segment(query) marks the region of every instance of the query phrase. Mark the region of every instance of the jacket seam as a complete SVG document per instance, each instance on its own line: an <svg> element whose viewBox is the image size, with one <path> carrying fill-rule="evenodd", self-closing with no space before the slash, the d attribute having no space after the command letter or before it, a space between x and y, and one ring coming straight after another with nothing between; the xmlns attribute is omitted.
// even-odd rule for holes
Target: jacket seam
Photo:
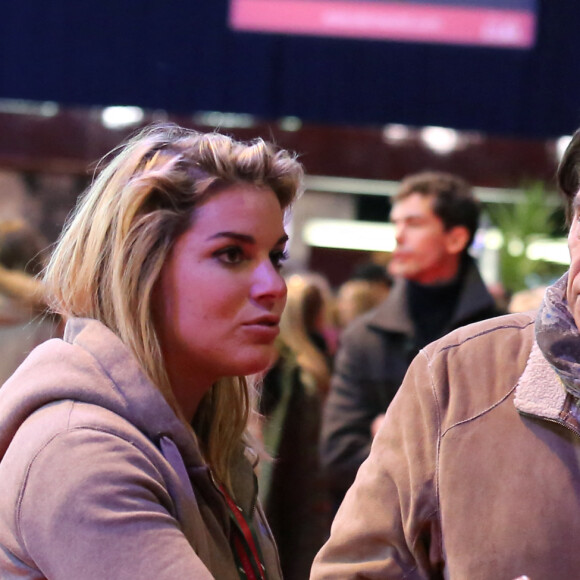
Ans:
<svg viewBox="0 0 580 580"><path fill-rule="evenodd" d="M429 515L436 515L439 527L441 528L440 513L439 473L440 457L440 451L442 435L441 428L441 412L435 384L431 370L431 362L432 362L427 353L420 351L427 360L429 371L429 376L431 391L435 405L437 425L437 440L436 447L435 470L434 478L435 488L435 495L436 501L435 510ZM438 547L439 553L443 554L442 534L439 534Z"/></svg>
<svg viewBox="0 0 580 580"><path fill-rule="evenodd" d="M534 324L535 320L531 320L522 325L518 324L505 324L494 326L493 327L471 335L460 341L441 347L441 349L436 351L436 355L438 355L449 350L457 348L470 341L480 337L500 330L513 329L524 330L529 326Z"/></svg>
<svg viewBox="0 0 580 580"><path fill-rule="evenodd" d="M17 498L16 515L16 532L19 541L28 549L22 530L21 521L22 504L31 470L35 461L44 450L55 440L60 437L75 431L89 430L107 434L126 442L137 449L149 459L147 453L142 449L133 441L116 433L104 428L95 426L76 426L59 432L54 435L39 448L29 462L22 482L20 491ZM151 462L161 481L163 481L163 477L153 462Z"/></svg>
<svg viewBox="0 0 580 580"><path fill-rule="evenodd" d="M463 340L443 347L436 352L436 356L449 350L457 348L472 340L500 330L509 329L513 329L524 330L536 321L531 320L522 325L518 324L509 324L499 325L467 337ZM503 403L506 399L512 395L517 386L517 384L509 389L502 397L484 409L472 416L457 422L447 428L444 432L440 433L440 440L452 429L463 424L470 422L484 415ZM431 383L435 399L437 400L436 391L433 382L431 372L430 375ZM437 403L438 422L440 420L439 407ZM437 452L439 457L439 440ZM440 422L438 426L440 429Z"/></svg>
<svg viewBox="0 0 580 580"><path fill-rule="evenodd" d="M518 385L514 385L511 389L498 400L489 406L478 413L470 417L466 418L451 425L442 433L441 438L443 438L448 432L457 427L470 422L479 418L488 413L500 405L513 394L517 386Z"/></svg>

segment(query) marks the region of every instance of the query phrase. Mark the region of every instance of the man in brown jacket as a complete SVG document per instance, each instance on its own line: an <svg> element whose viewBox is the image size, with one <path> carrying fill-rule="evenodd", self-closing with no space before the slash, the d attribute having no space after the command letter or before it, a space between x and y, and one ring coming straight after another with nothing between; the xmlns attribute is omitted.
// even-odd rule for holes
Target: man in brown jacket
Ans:
<svg viewBox="0 0 580 580"><path fill-rule="evenodd" d="M403 579L511 580L525 575L532 580L579 578L580 556L576 540L580 532L580 132L576 133L561 163L558 174L559 187L566 196L572 220L569 234L570 270L547 290L539 312L510 315L462 327L422 350L411 365L375 439L368 459L362 466L335 519L330 539L314 560L311 580L360 578Z"/></svg>

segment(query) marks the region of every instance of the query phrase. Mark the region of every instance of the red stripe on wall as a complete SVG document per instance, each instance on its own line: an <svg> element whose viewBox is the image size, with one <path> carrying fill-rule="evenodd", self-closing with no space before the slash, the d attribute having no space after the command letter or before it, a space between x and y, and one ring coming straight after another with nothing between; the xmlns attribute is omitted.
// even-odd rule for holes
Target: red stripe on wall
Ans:
<svg viewBox="0 0 580 580"><path fill-rule="evenodd" d="M470 8L424 5L407 5L402 3L358 2L323 0L317 1L294 0L232 0L229 25L238 30L381 39L408 41L528 48L535 42L535 15L532 11L483 8Z"/></svg>

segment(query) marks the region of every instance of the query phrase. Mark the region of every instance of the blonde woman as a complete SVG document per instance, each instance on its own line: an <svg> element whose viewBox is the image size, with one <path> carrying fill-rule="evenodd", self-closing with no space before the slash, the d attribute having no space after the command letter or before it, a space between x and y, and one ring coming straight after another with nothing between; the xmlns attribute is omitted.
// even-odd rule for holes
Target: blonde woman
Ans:
<svg viewBox="0 0 580 580"><path fill-rule="evenodd" d="M324 397L328 389L330 377L330 356L326 333L330 328L329 314L332 298L331 290L326 280L322 275L312 272L291 275L287 280L288 290L288 297L285 312L281 321L281 338L295 353L298 364L311 376L312 387Z"/></svg>
<svg viewBox="0 0 580 580"><path fill-rule="evenodd" d="M172 126L157 126L144 130L120 149L79 202L56 247L44 277L54 310L68 319L64 340L51 340L34 351L0 391L0 575L3 579L94 580L140 580L281 578L276 549L257 498L252 453L246 434L250 396L245 376L263 371L272 359L287 291L280 269L286 253L285 213L301 189L302 169L294 157L259 140L245 145L218 134L202 134Z"/></svg>

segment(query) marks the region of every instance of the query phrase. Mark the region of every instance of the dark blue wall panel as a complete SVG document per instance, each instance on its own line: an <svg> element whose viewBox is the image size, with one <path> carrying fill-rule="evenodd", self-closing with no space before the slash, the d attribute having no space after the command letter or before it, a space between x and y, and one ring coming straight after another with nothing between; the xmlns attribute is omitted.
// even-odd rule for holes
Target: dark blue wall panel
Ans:
<svg viewBox="0 0 580 580"><path fill-rule="evenodd" d="M21 0L4 3L0 27L0 98L55 100L68 105L130 104L182 113L210 110L253 113L267 120L293 114L309 122L365 125L390 123L433 124L484 131L494 134L528 137L551 137L573 131L580 123L580 7L577 0L544 0L540 6L537 46L527 51L325 38L281 36L231 32L227 27L227 0L51 0Z"/></svg>

